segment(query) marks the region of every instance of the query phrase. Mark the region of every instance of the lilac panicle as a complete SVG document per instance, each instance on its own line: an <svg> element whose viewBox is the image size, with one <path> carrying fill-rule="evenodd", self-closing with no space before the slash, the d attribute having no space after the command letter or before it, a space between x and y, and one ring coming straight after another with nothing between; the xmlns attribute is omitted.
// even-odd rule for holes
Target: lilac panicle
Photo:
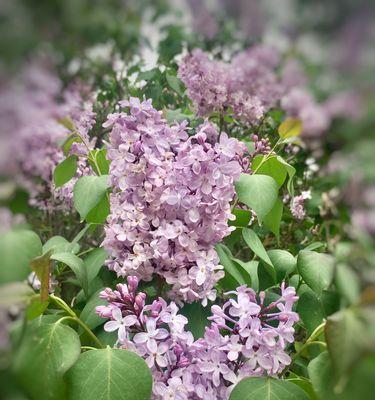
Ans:
<svg viewBox="0 0 375 400"><path fill-rule="evenodd" d="M180 314L177 306L174 302L166 303L161 297L150 304L146 304L146 294L137 291L138 279L130 275L127 279L128 284L118 284L115 290L107 288L99 296L109 304L97 307L96 311L101 317L110 319L103 327L108 332L117 331L118 337L116 347L131 350L143 357L150 368L154 377L153 400L163 400L167 398L182 400L228 399L231 389L242 379L249 376L278 376L291 361L286 347L294 341L294 325L299 318L292 308L298 298L294 288L281 285L281 298L267 305L264 303L265 293L260 291L259 296L251 289L245 286L238 287L236 291L227 293L228 300L222 306L212 305L211 325L207 326L203 337L195 340L191 332L184 330L188 321L186 317Z"/></svg>
<svg viewBox="0 0 375 400"><path fill-rule="evenodd" d="M245 149L239 141L230 138L224 133L218 134L214 126L207 122L200 126L194 136L188 137L186 122L169 126L160 113L152 107L151 100L141 101L135 97L121 103L121 107L129 107L129 114L123 111L110 115L104 126L111 128L108 157L111 161L110 176L113 192L110 199L111 213L107 220L103 245L111 256L107 266L121 276L135 275L143 280L151 280L155 274L161 276L171 287L170 296L186 301L215 299L214 285L224 274L213 246L230 233L232 229L227 224L227 220L232 218L230 203L234 196L234 180L240 176L241 168L238 159Z"/></svg>

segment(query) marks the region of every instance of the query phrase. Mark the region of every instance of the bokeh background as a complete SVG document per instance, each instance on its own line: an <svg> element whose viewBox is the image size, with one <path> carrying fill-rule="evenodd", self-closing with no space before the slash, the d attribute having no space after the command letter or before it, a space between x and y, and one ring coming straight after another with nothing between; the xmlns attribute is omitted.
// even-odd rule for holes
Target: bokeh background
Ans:
<svg viewBox="0 0 375 400"><path fill-rule="evenodd" d="M88 81L101 88L102 101L112 90L116 72L141 60L145 70L151 70L159 60L168 60L193 47L200 47L228 60L233 53L259 42L273 47L284 54L293 54L300 63L290 67L292 76L298 75L303 65L301 79L305 79L314 96L328 109L333 117L328 130L306 139L311 156L311 172L317 175L317 184L309 205L309 212L333 222L327 242L340 242L337 253L356 274L362 290L374 301L375 265L375 1L368 0L169 0L0 0L0 231L4 232L14 224L25 223L25 216L30 210L27 191L20 189L16 160L17 142L17 121L12 117L15 106L19 106L19 97L9 96L9 88L17 87L26 79L33 91L33 85L53 84L33 66L54 67L58 72L63 86L77 78ZM6 375L0 374L2 389L8 393L6 399L23 399L13 388L5 390ZM8 335L0 328L0 349L8 346ZM9 316L0 310L0 323L4 325ZM27 117L27 98L23 98L22 106ZM374 370L366 368L366 373L373 374Z"/></svg>

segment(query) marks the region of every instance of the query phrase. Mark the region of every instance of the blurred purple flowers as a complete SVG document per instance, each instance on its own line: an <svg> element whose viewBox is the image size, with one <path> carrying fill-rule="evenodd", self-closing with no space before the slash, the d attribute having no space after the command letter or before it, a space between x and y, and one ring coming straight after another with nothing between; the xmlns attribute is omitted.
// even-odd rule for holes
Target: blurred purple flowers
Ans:
<svg viewBox="0 0 375 400"><path fill-rule="evenodd" d="M16 82L11 82L2 89L0 108L0 113L2 120L1 140L7 142L2 144L2 149L7 154L2 158L1 169L2 174L15 174L19 184L29 190L31 204L41 208L70 207L73 187L76 180L74 179L62 188L55 188L53 182L53 171L57 164L64 160L65 156L63 151L62 145L72 133L63 122L67 118L82 138L89 144L88 132L95 122L95 114L93 110L94 98L87 88L78 84L72 85L63 91L60 81L49 66L39 61L26 65L20 79ZM90 173L87 161L81 158L78 164L78 176ZM83 148L83 144L74 144L70 151L82 155L87 155L88 150Z"/></svg>

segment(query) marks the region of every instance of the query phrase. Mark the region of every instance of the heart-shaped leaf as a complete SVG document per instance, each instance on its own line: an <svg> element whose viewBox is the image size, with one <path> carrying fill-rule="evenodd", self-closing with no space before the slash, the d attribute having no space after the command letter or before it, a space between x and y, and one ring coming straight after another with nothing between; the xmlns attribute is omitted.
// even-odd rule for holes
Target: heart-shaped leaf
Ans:
<svg viewBox="0 0 375 400"><path fill-rule="evenodd" d="M261 223L266 215L271 211L274 206L277 199L278 189L278 185L274 179L267 175L257 175L241 174L240 179L235 184L237 194L239 201L245 204L256 212L258 220Z"/></svg>
<svg viewBox="0 0 375 400"><path fill-rule="evenodd" d="M118 349L113 349L108 347L105 349L88 351L80 355L79 359L67 374L68 390L69 399L76 400L149 400L151 395L152 383L151 373L144 360L134 353L126 350Z"/></svg>

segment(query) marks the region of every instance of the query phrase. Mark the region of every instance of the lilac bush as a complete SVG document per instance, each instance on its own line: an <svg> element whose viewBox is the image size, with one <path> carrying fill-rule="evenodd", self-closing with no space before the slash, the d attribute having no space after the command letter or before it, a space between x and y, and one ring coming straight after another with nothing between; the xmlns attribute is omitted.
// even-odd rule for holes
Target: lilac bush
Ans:
<svg viewBox="0 0 375 400"><path fill-rule="evenodd" d="M40 400L241 400L245 399L312 400L372 399L374 328L373 258L374 204L373 141L368 137L373 123L369 47L372 26L357 16L372 15L366 7L351 21L349 6L330 2L329 9L315 2L214 0L208 2L118 1L89 3L85 0L47 4L14 0L1 9L0 47L6 54L0 65L0 366L1 398ZM356 79L366 71L366 84ZM333 29L334 23L342 25L340 32ZM17 24L17 35L8 25ZM337 47L332 38L342 37Z"/></svg>

